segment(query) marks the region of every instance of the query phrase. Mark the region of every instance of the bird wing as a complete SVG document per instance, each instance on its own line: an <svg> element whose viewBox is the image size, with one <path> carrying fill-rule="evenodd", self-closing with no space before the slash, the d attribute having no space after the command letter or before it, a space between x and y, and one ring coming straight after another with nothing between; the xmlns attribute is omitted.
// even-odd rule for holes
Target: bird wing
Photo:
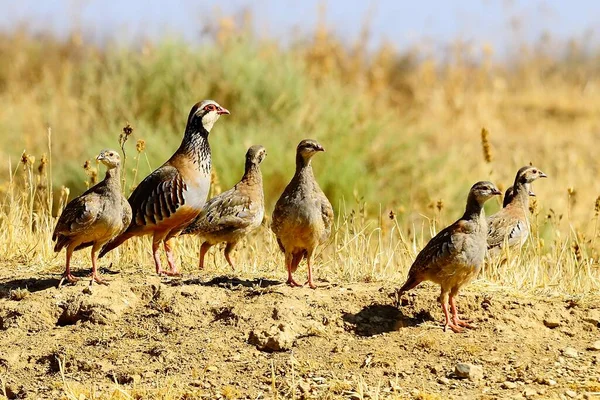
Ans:
<svg viewBox="0 0 600 400"><path fill-rule="evenodd" d="M151 224L156 224L162 220L168 218L177 211L178 208L185 204L185 197L184 193L187 189L186 183L178 170L174 167L170 165L163 165L149 175L139 184L131 195L129 200L132 210L133 218L132 223L141 226Z"/></svg>
<svg viewBox="0 0 600 400"><path fill-rule="evenodd" d="M487 240L489 249L500 247L504 244L505 240L508 240L509 246L520 240L520 238L527 229L526 224L521 220L504 211L504 209L488 218L488 236Z"/></svg>
<svg viewBox="0 0 600 400"><path fill-rule="evenodd" d="M56 241L59 235L70 237L85 233L85 231L91 228L103 210L103 205L99 195L94 192L88 191L69 202L60 216L52 236L53 241Z"/></svg>
<svg viewBox="0 0 600 400"><path fill-rule="evenodd" d="M413 276L417 273L421 273L439 268L449 262L449 260L461 251L463 242L461 239L462 234L470 233L471 229L466 221L460 220L441 231L430 240L417 256L409 272L409 276Z"/></svg>
<svg viewBox="0 0 600 400"><path fill-rule="evenodd" d="M114 236L117 236L123 233L129 226L132 220L132 210L131 206L128 201L125 197L121 197L122 222L123 226L120 232L116 235Z"/></svg>
<svg viewBox="0 0 600 400"><path fill-rule="evenodd" d="M334 216L333 208L331 204L327 198L324 193L321 193L321 215L323 219L325 230L323 235L322 240L328 239L331 233Z"/></svg>
<svg viewBox="0 0 600 400"><path fill-rule="evenodd" d="M209 200L197 218L184 230L183 234L206 233L213 233L213 234L226 233L238 229L244 229L252 224L261 207L260 202L253 201L250 196L235 190L235 187Z"/></svg>

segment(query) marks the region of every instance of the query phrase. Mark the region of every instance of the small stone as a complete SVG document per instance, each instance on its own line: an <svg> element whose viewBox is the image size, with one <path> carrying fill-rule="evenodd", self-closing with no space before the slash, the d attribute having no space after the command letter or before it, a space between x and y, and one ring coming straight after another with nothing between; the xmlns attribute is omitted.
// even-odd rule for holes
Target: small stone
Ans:
<svg viewBox="0 0 600 400"><path fill-rule="evenodd" d="M506 381L501 384L502 388L507 389L516 389L518 385L514 382Z"/></svg>
<svg viewBox="0 0 600 400"><path fill-rule="evenodd" d="M442 377L437 380L437 382L440 384L447 385L451 382L450 381L449 379L445 377Z"/></svg>
<svg viewBox="0 0 600 400"><path fill-rule="evenodd" d="M524 397L528 398L536 396L538 394L536 390L532 388L526 388L523 392Z"/></svg>
<svg viewBox="0 0 600 400"><path fill-rule="evenodd" d="M571 347L567 347L562 351L563 356L571 358L578 358L578 354L577 350Z"/></svg>
<svg viewBox="0 0 600 400"><path fill-rule="evenodd" d="M212 372L217 372L219 371L218 367L217 367L213 365L206 367L206 369L207 371Z"/></svg>
<svg viewBox="0 0 600 400"><path fill-rule="evenodd" d="M455 374L458 378L474 380L483 379L483 367L475 365L466 363L458 363L455 367Z"/></svg>
<svg viewBox="0 0 600 400"><path fill-rule="evenodd" d="M577 392L576 392L572 390L567 390L566 392L565 390L565 395L570 398L574 398L577 397Z"/></svg>
<svg viewBox="0 0 600 400"><path fill-rule="evenodd" d="M562 323L561 322L558 318L553 317L549 317L549 318L543 320L544 325L549 328L552 329L561 326Z"/></svg>
<svg viewBox="0 0 600 400"><path fill-rule="evenodd" d="M557 382L555 380L551 379L545 379L544 381L544 385L545 384L549 386L553 386L557 385Z"/></svg>
<svg viewBox="0 0 600 400"><path fill-rule="evenodd" d="M595 341L595 342L591 344L588 348L588 350L599 351L600 351L600 341Z"/></svg>

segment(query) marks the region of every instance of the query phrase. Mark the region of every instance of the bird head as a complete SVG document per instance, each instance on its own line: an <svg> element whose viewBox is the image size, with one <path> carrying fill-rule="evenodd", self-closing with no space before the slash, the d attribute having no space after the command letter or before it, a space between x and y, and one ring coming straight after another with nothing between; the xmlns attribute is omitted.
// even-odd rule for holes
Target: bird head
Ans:
<svg viewBox="0 0 600 400"><path fill-rule="evenodd" d="M309 160L312 156L318 152L324 152L325 150L316 140L310 139L305 139L300 142L297 147L297 154L302 157L305 161Z"/></svg>
<svg viewBox="0 0 600 400"><path fill-rule="evenodd" d="M230 114L229 110L221 106L216 102L212 100L205 100L194 105L191 110L188 119L188 127L197 127L201 126L208 132L210 132L214 124L222 114Z"/></svg>
<svg viewBox="0 0 600 400"><path fill-rule="evenodd" d="M470 195L475 197L480 204L486 203L485 202L494 196L501 195L501 191L492 183L488 181L480 181L473 185L470 191Z"/></svg>
<svg viewBox="0 0 600 400"><path fill-rule="evenodd" d="M535 196L535 193L531 189L530 184L534 181L541 178L545 178L548 176L539 169L533 166L526 166L519 169L516 176L515 180L515 184L519 183L526 186L529 196Z"/></svg>
<svg viewBox="0 0 600 400"><path fill-rule="evenodd" d="M246 162L251 164L256 165L260 164L266 156L267 154L266 148L261 145L252 145L248 150L246 154Z"/></svg>
<svg viewBox="0 0 600 400"><path fill-rule="evenodd" d="M120 156L118 152L114 150L107 149L100 152L96 159L97 161L101 162L110 169L116 167L120 165Z"/></svg>

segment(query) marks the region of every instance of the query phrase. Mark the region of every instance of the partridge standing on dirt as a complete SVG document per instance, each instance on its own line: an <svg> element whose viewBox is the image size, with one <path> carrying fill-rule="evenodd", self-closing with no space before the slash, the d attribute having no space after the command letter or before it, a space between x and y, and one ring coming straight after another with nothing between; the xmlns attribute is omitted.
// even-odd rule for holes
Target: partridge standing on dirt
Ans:
<svg viewBox="0 0 600 400"><path fill-rule="evenodd" d="M317 246L325 242L330 237L333 219L333 209L329 201L319 186L314 177L311 164L311 159L317 152L326 151L316 140L306 139L299 143L297 147L295 174L277 202L272 217L272 229L276 236L280 249L284 252L288 276L287 283L291 286L301 286L293 279L292 274L297 268L302 259L306 256L308 272L308 284L312 289L317 288L312 279L311 258Z"/></svg>
<svg viewBox="0 0 600 400"><path fill-rule="evenodd" d="M132 218L132 212L131 207L122 193L121 186L120 168L121 164L119 153L113 150L104 150L97 156L97 160L108 166L105 179L68 203L60 216L51 239L56 242L54 251L58 252L66 246L66 269L60 282L59 288L65 280L73 283L79 280L71 274L70 263L73 251L92 246L91 254L92 262L92 282L105 283L98 275L96 253L103 245L126 229Z"/></svg>
<svg viewBox="0 0 600 400"><path fill-rule="evenodd" d="M182 234L195 234L200 236L202 241L199 264L200 269L204 268L204 256L211 246L223 242L227 243L224 252L225 257L230 266L234 268L230 254L238 242L248 234L260 226L264 216L264 201L262 177L260 165L266 155L266 149L260 145L256 145L249 148L246 154L245 171L240 181L231 189L209 200L200 214L193 222L185 228Z"/></svg>
<svg viewBox="0 0 600 400"><path fill-rule="evenodd" d="M529 224L527 215L529 206L529 196L536 196L531 188L531 183L537 179L547 177L547 175L537 168L532 166L525 166L518 171L514 182L512 196L507 195L504 202L506 204L504 208L488 218L488 248L492 254L501 250L506 242L510 248L520 247L524 244L529 234Z"/></svg>
<svg viewBox="0 0 600 400"><path fill-rule="evenodd" d="M104 246L100 253L100 258L133 236L152 234L152 250L157 274L174 276L179 275L175 262L173 252L174 238L190 223L196 218L205 205L210 185L211 165L211 152L207 137L216 121L224 114L229 114L228 110L211 100L205 100L194 105L190 111L182 143L170 159L144 179L136 188L129 198L133 213L133 218L127 230ZM161 242L163 242L170 270L163 270L160 263L159 248Z"/></svg>
<svg viewBox="0 0 600 400"><path fill-rule="evenodd" d="M491 182L481 181L472 186L467 200L466 211L460 219L440 232L430 240L417 256L409 271L407 280L397 292L398 298L405 292L415 287L423 281L433 281L441 286L440 300L445 319L444 330L448 327L455 332L461 332L463 327L471 327L468 322L459 319L455 302L455 298L460 288L468 283L477 276L483 263L486 252L487 224L484 213L483 204L491 197L502 194ZM451 319L448 310L449 302L452 314Z"/></svg>

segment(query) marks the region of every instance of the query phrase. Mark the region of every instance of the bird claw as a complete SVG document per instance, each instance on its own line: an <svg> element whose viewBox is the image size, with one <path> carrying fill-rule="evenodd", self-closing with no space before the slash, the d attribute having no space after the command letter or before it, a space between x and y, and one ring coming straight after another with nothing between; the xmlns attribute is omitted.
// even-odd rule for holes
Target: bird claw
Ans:
<svg viewBox="0 0 600 400"><path fill-rule="evenodd" d="M472 322L472 320L461 320L457 319L453 321L454 324L458 326L467 328L472 329L476 328L475 326L470 324L469 322Z"/></svg>
<svg viewBox="0 0 600 400"><path fill-rule="evenodd" d="M63 283L66 281L70 284L75 284L79 279L75 277L71 274L70 273L68 274L63 274L63 276L61 278L57 287L58 288L62 287Z"/></svg>
<svg viewBox="0 0 600 400"><path fill-rule="evenodd" d="M310 280L306 282L301 286L304 286L308 285L311 289L316 289L317 287L317 285L313 282Z"/></svg>
<svg viewBox="0 0 600 400"><path fill-rule="evenodd" d="M91 286L95 283L101 285L108 286L109 284L107 279L103 279L96 275L92 275L92 279L90 281L90 286Z"/></svg>
<svg viewBox="0 0 600 400"><path fill-rule="evenodd" d="M464 329L459 326L452 323L447 323L445 324L444 325L444 332L448 331L447 330L447 328L449 328L455 333L460 333L464 332Z"/></svg>
<svg viewBox="0 0 600 400"><path fill-rule="evenodd" d="M286 284L290 286L291 287L299 287L303 286L301 285L291 278L287 280Z"/></svg>
<svg viewBox="0 0 600 400"><path fill-rule="evenodd" d="M175 270L159 270L158 273L159 276L164 276L162 275L173 277L181 277L182 275L179 271Z"/></svg>

